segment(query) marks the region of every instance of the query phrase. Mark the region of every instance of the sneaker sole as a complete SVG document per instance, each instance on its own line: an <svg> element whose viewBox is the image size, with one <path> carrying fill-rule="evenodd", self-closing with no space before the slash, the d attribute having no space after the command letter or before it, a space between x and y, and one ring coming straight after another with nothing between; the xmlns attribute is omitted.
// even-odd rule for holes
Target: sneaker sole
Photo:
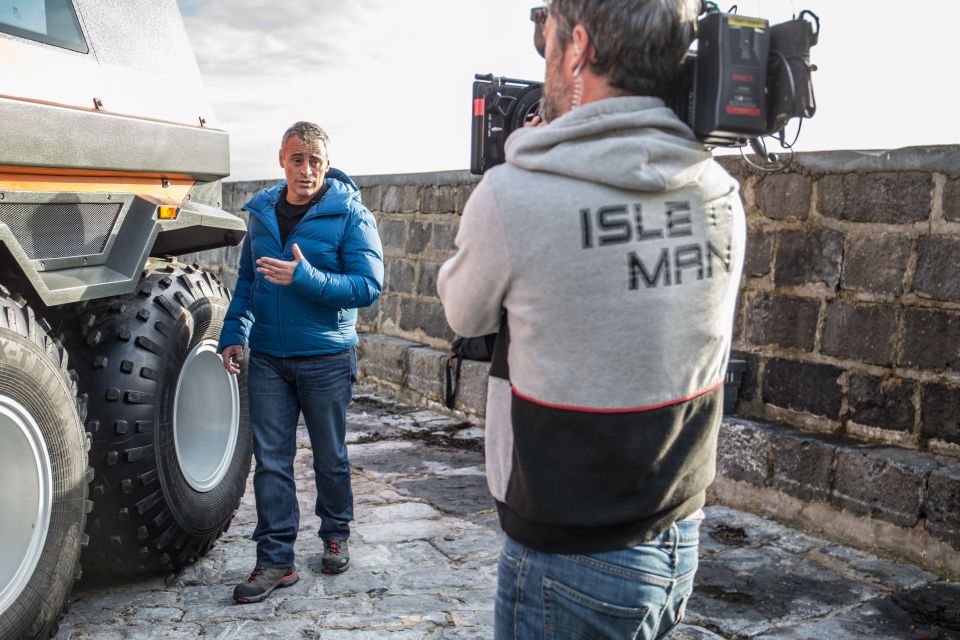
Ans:
<svg viewBox="0 0 960 640"><path fill-rule="evenodd" d="M297 583L299 579L299 574L297 573L292 576L284 577L259 596L242 597L234 597L235 602L242 604L257 603L266 599L275 589L288 587Z"/></svg>
<svg viewBox="0 0 960 640"><path fill-rule="evenodd" d="M346 564L339 568L322 567L322 573L327 574L339 574L344 572L348 569L350 565L349 560Z"/></svg>

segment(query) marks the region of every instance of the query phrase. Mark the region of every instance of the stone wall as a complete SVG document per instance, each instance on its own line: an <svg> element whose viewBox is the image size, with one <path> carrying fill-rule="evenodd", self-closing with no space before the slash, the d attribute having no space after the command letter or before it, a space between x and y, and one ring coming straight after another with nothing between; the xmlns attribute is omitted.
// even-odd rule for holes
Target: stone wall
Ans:
<svg viewBox="0 0 960 640"><path fill-rule="evenodd" d="M960 457L960 147L924 147L885 152L829 152L799 155L789 171L767 174L752 169L739 158L725 157L720 160L740 181L748 216L748 246L734 335L735 355L748 361L737 413L815 431ZM385 289L377 305L360 311L359 329L444 350L453 337L436 294L436 274L443 261L452 255L459 216L478 178L464 171L357 177L364 202L377 217L385 254ZM234 281L238 249L194 255L220 273L229 285ZM236 212L253 193L272 182L224 183L225 208Z"/></svg>
<svg viewBox="0 0 960 640"><path fill-rule="evenodd" d="M767 174L751 169L737 157L720 160L740 180L748 217L747 255L735 326L734 353L748 363L735 416L721 426L717 480L711 488L711 499L768 514L839 539L908 558L942 574L960 575L960 390L960 147L931 147L882 153L832 152L799 155L789 171ZM364 201L377 218L385 253L385 288L379 303L360 312L360 370L365 383L436 408L443 400L445 352L452 337L435 290L438 268L452 253L460 213L478 178L464 172L357 177ZM454 413L466 420L483 421L488 364L466 362ZM193 256L233 284L238 252L235 248ZM225 208L235 212L254 192L271 182L225 183Z"/></svg>
<svg viewBox="0 0 960 640"><path fill-rule="evenodd" d="M811 430L953 455L960 452L960 147L935 147L871 154L841 152L801 155L794 171L767 175L746 171L739 163L724 162L740 179L750 227L733 348L750 363L737 412Z"/></svg>

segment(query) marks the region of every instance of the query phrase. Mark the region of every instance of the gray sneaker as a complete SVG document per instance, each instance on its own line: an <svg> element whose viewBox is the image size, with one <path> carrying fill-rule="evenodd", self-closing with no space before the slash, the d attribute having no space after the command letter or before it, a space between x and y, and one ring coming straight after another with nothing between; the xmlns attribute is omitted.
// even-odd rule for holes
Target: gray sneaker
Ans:
<svg viewBox="0 0 960 640"><path fill-rule="evenodd" d="M276 588L292 586L298 581L299 577L296 566L284 567L266 567L257 565L247 580L235 587L233 594L234 600L239 603L254 603L262 601Z"/></svg>
<svg viewBox="0 0 960 640"><path fill-rule="evenodd" d="M324 552L322 558L322 572L328 574L338 574L344 572L348 567L350 558L347 541L338 539L332 539L328 540L324 540Z"/></svg>

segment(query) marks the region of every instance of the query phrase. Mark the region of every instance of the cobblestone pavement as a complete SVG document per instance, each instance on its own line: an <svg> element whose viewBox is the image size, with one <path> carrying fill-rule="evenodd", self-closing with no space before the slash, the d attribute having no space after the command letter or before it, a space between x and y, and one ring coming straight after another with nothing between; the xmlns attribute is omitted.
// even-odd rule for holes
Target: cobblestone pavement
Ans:
<svg viewBox="0 0 960 640"><path fill-rule="evenodd" d="M176 574L78 585L70 611L63 620L56 640L183 639L320 639L324 640L491 639L496 566L501 536L483 475L482 431L438 414L396 404L374 395L358 395L351 409L348 439L353 471L356 519L351 544L352 567L339 577L321 574L318 560L322 549L312 505L313 487L308 443L302 429L296 468L303 522L296 556L302 580L259 604L235 605L231 600L232 587L247 576L254 563L254 545L250 538L255 522L253 491L249 486L233 525L204 559ZM865 554L737 510L709 506L701 540L701 564L685 621L670 637L675 640L758 639L960 639L960 586L911 566Z"/></svg>

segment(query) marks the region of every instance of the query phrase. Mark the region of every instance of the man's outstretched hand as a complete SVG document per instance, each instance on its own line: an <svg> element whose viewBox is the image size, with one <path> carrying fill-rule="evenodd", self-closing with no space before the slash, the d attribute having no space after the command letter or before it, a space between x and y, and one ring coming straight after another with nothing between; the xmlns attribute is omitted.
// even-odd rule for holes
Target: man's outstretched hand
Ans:
<svg viewBox="0 0 960 640"><path fill-rule="evenodd" d="M256 262L258 272L264 275L265 279L269 282L280 285L289 285L292 281L297 267L304 258L298 246L295 242L292 246L294 257L294 261L284 261L266 257L259 258Z"/></svg>

